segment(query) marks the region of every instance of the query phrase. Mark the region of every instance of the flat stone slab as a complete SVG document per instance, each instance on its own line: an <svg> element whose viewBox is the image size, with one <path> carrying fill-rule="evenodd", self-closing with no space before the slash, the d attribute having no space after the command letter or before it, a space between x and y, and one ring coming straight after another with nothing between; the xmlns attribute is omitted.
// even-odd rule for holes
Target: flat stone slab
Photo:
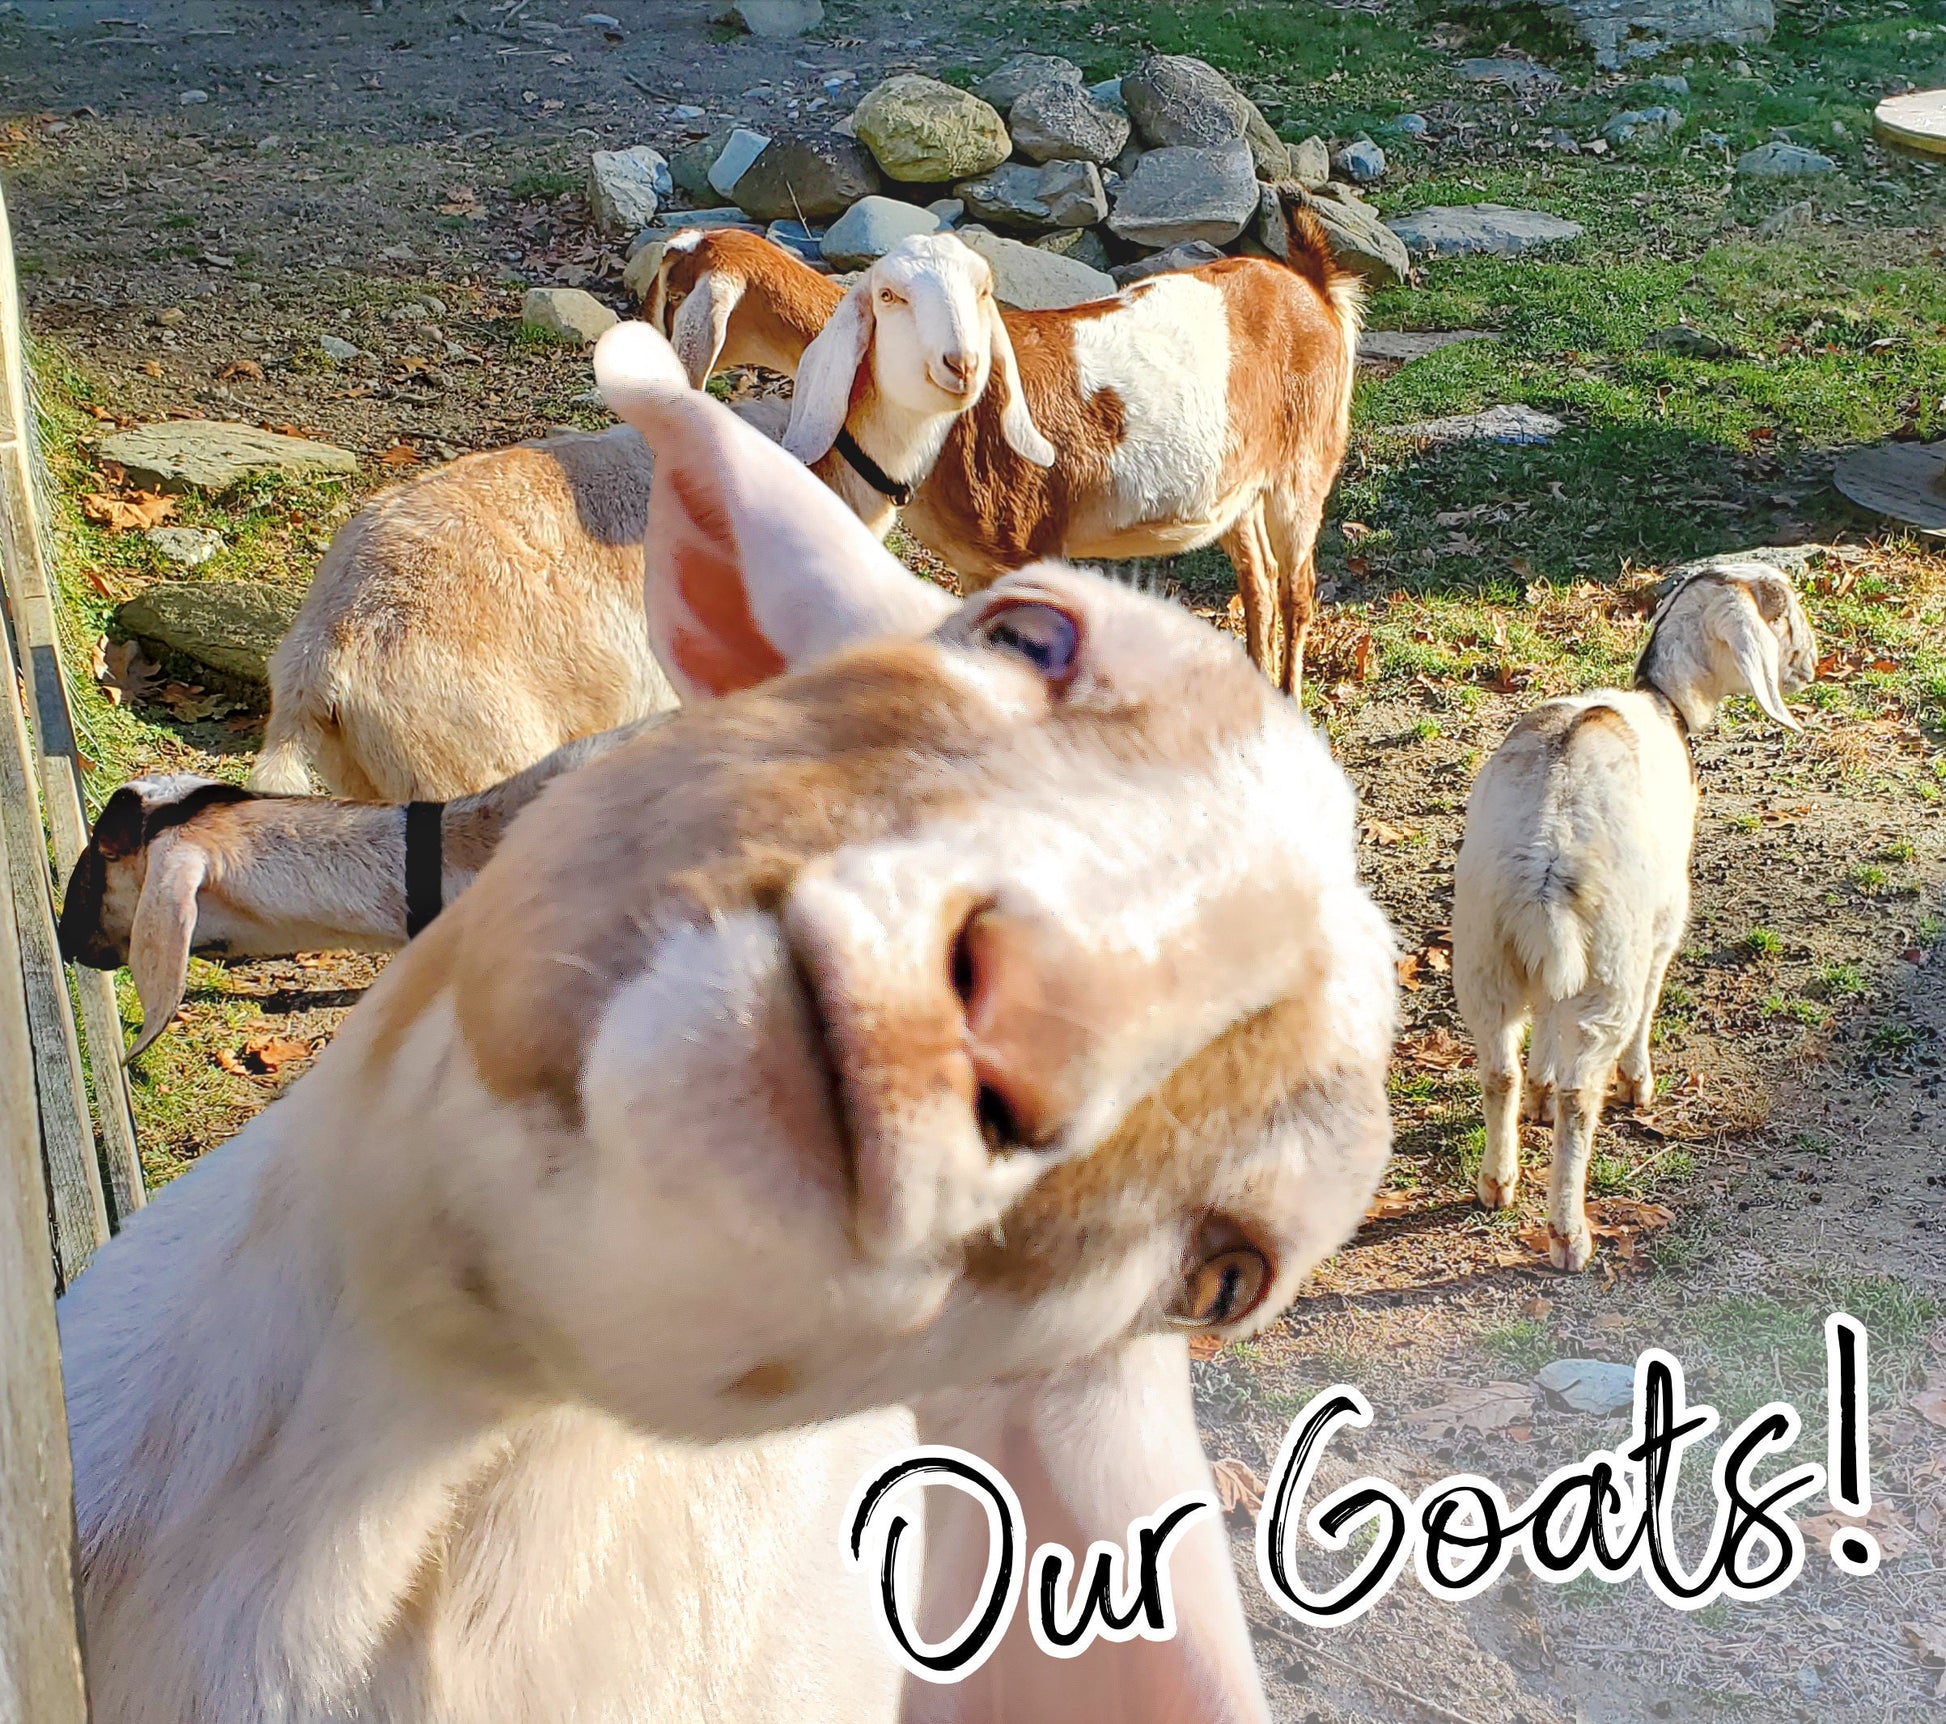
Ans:
<svg viewBox="0 0 1946 1724"><path fill-rule="evenodd" d="M1536 1384L1550 1401L1574 1411L1600 1416L1611 1416L1632 1408L1634 1395L1634 1372L1631 1366L1606 1361L1573 1359L1553 1362L1537 1375Z"/></svg>
<svg viewBox="0 0 1946 1724"><path fill-rule="evenodd" d="M1504 444L1541 444L1549 441L1566 427L1561 419L1521 404L1500 404L1477 413L1413 422L1385 428L1386 433L1431 442L1481 440Z"/></svg>
<svg viewBox="0 0 1946 1724"><path fill-rule="evenodd" d="M244 582L155 582L120 607L116 618L125 635L188 659L212 673L234 683L262 685L268 682L267 661L292 624L304 596L303 587Z"/></svg>
<svg viewBox="0 0 1946 1724"><path fill-rule="evenodd" d="M941 215L934 209L922 208L894 199L875 195L862 198L828 227L821 241L822 257L836 268L860 268L878 259L907 237L934 232L943 225Z"/></svg>
<svg viewBox="0 0 1946 1724"><path fill-rule="evenodd" d="M283 435L240 423L185 419L139 427L107 437L99 446L99 458L118 463L137 487L175 493L193 490L219 496L250 479L272 474L295 478L312 478L357 472L357 456L342 447Z"/></svg>
<svg viewBox="0 0 1946 1724"><path fill-rule="evenodd" d="M1448 346L1469 341L1498 341L1498 336L1489 331L1469 330L1434 332L1415 332L1363 330L1360 335L1358 358L1363 361L1409 363Z"/></svg>
<svg viewBox="0 0 1946 1724"><path fill-rule="evenodd" d="M183 567L195 567L207 562L223 549L225 542L221 533L213 529L177 526L157 526L147 530L144 536L165 561Z"/></svg>
<svg viewBox="0 0 1946 1724"><path fill-rule="evenodd" d="M1486 203L1460 206L1434 206L1384 223L1415 254L1441 257L1476 255L1516 256L1534 248L1579 238L1584 230L1579 223L1538 211Z"/></svg>
<svg viewBox="0 0 1946 1724"><path fill-rule="evenodd" d="M1112 297L1118 290L1112 277L1080 261L1013 240L979 227L960 229L957 237L987 260L995 275L995 296L1003 305L1020 310L1053 310Z"/></svg>
<svg viewBox="0 0 1946 1724"><path fill-rule="evenodd" d="M1817 151L1782 141L1773 141L1745 153L1738 158L1735 170L1738 177L1770 179L1819 177L1835 172L1838 166L1835 160Z"/></svg>
<svg viewBox="0 0 1946 1724"><path fill-rule="evenodd" d="M1498 83L1522 93L1538 93L1558 88L1562 81L1560 75L1549 67L1525 60L1497 57L1466 59L1459 64L1458 73L1464 81L1482 84Z"/></svg>

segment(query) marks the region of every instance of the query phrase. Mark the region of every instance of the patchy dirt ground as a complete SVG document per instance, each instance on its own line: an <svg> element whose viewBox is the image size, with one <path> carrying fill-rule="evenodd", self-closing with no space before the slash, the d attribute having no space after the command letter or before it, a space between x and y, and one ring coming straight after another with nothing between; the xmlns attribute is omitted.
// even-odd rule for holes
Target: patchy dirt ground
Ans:
<svg viewBox="0 0 1946 1724"><path fill-rule="evenodd" d="M358 481L182 505L182 521L222 527L229 544L199 576L300 582L363 493L426 464L565 424L600 425L582 356L519 339L519 292L540 280L588 285L616 302L620 255L590 236L576 190L591 147L697 136L724 120L816 119L891 70L980 66L1012 46L1132 45L1206 28L1212 57L1247 56L1287 134L1415 103L1450 139L1422 161L1398 147L1403 196L1571 197L1597 237L1576 261L1447 271L1374 306L1385 324L1496 328L1505 342L1372 371L1360 391L1357 442L1323 547L1334 612L1321 633L1313 707L1365 799L1364 859L1402 938L1407 1023L1393 1080L1399 1153L1375 1217L1273 1334L1197 1366L1212 1451L1264 1471L1290 1419L1317 1388L1349 1380L1373 1399L1375 1428L1333 1448L1326 1485L1372 1469L1408 1488L1472 1467L1516 1491L1621 1430L1537 1398L1532 1375L1559 1357L1628 1361L1654 1341L1690 1363L1692 1389L1736 1416L1783 1392L1804 1411L1821 1454L1822 1315L1842 1305L1874 1335L1873 1478L1889 1560L1871 1581L1839 1579L1820 1553L1782 1599L1679 1618L1635 1587L1501 1585L1468 1607L1434 1603L1409 1579L1353 1629L1290 1635L1248 1578L1281 1720L1915 1719L1935 1711L1946 1625L1946 1432L1922 1413L1946 1386L1946 1117L1939 1091L1946 1006L1943 716L1946 558L1851 516L1825 485L1832 441L1899 430L1938 436L1940 322L1882 269L1941 255L1937 187L1920 170L1846 155L1848 183L1759 245L1771 208L1695 161L1556 182L1533 107L1455 83L1454 57L1494 49L1503 23L1449 23L1386 0L1356 7L1011 7L834 0L820 37L766 45L709 26L705 0L601 0L620 37L581 24L578 0L257 6L212 0L41 0L0 10L0 153L52 420L77 668L114 603L167 571L139 537L89 528L74 508L102 431L171 414L233 417L327 436L368 458ZM1558 1277L1527 1243L1546 1146L1530 1137L1528 1202L1501 1218L1471 1203L1478 1098L1445 972L1452 858L1472 771L1534 699L1626 673L1654 573L1682 556L1776 540L1827 544L1803 577L1829 656L1795 738L1742 711L1703 747L1695 922L1662 1004L1655 1108L1605 1125L1593 1181L1607 1236L1593 1275ZM198 967L184 1019L144 1062L136 1087L151 1177L168 1177L288 1083L376 972L370 961L311 955L273 964ZM239 772L260 720L179 681L119 706L82 702L105 793L123 772L158 766ZM1373 428L1511 392L1576 421L1557 451L1405 456ZM1639 337L1676 304L1739 329L1753 356L1713 369L1642 357ZM1919 64L1922 7L1801 8L1805 23ZM1764 125L1830 116L1794 93L1821 78L1803 53L1760 64ZM1226 575L1202 559L1162 574L1220 625ZM1729 403L1713 441L1675 432L1658 416L1684 394ZM1561 100L1564 124L1621 101L1582 61ZM1700 96L1753 83L1722 53L1689 67ZM341 334L367 356L342 367L318 355L319 335ZM1858 61L1827 81L1868 102Z"/></svg>

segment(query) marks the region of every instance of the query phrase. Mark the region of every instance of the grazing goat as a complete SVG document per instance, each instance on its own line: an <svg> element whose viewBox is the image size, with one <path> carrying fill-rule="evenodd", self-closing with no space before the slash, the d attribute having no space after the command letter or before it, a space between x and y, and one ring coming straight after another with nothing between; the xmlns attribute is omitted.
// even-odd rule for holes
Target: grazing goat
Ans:
<svg viewBox="0 0 1946 1724"><path fill-rule="evenodd" d="M1458 1003L1474 1042L1485 1108L1486 1146L1478 1184L1480 1202L1496 1210L1512 1203L1519 1178L1522 1033L1533 1024L1526 1076L1536 1115L1552 1103L1554 1140L1548 1211L1549 1252L1556 1267L1580 1270L1594 1251L1585 1211L1585 1179L1598 1117L1618 1062L1623 1096L1646 1107L1654 1092L1649 1040L1664 976L1686 928L1697 791L1688 739L1710 727L1725 695L1747 691L1776 722L1795 730L1784 696L1810 683L1816 671L1815 640L1787 577L1765 564L1733 561L1704 567L1679 581L1658 609L1630 691L1603 690L1547 703L1518 721L1474 782L1456 871L1453 975Z"/></svg>
<svg viewBox="0 0 1946 1724"><path fill-rule="evenodd" d="M645 316L669 332L698 387L717 366L750 363L797 373L788 448L816 470L882 537L895 519L977 591L1004 572L1045 556L1115 559L1178 554L1218 541L1236 567L1250 657L1289 693L1298 691L1315 587L1313 555L1325 501L1344 456L1361 313L1358 278L1338 267L1318 220L1288 191L1279 198L1286 228L1286 262L1241 257L1147 280L1111 299L1055 312L997 311L989 265L950 234L905 240L846 293L782 249L745 233L718 232L670 241L645 303Z"/></svg>
<svg viewBox="0 0 1946 1724"><path fill-rule="evenodd" d="M1236 569L1250 658L1286 692L1297 693L1315 586L1314 549L1326 499L1345 454L1361 309L1358 279L1338 266L1318 220L1288 191L1280 201L1287 233L1284 261L1237 257L1140 282L1112 299L1059 311L993 313L991 268L950 234L909 239L867 270L800 361L786 448L809 462L824 458L842 434L880 473L852 461L864 483L892 492L861 512L875 525L889 525L891 504L910 491L899 517L905 530L951 565L969 591L1042 556L1112 559L1178 554L1220 542ZM1059 454L1047 460L1021 432L1031 424ZM989 346L997 387L981 391Z"/></svg>
<svg viewBox="0 0 1946 1724"><path fill-rule="evenodd" d="M914 1436L971 1449L1005 1473L1028 1510L1027 1536L1086 1548L1211 1479L1193 1424L1185 1333L1242 1335L1269 1321L1360 1218L1387 1159L1385 1075L1396 1019L1392 938L1355 873L1352 793L1318 737L1221 636L1173 606L1049 563L959 605L908 575L822 485L685 380L661 337L634 321L607 333L594 358L609 403L655 447L646 602L658 653L691 701L674 719L548 786L460 899L391 963L307 1076L129 1220L61 1303L90 1691L96 1724L665 1720L673 1724L894 1724L903 1685L879 1620L877 1575L840 1555L846 1499ZM1178 1634L1046 1658L1019 1619L966 1683L915 1695L906 1716L1128 1724L1268 1724L1223 1528L1200 1515L1170 1553ZM906 1534L921 1623L976 1590L988 1552L935 1513Z"/></svg>
<svg viewBox="0 0 1946 1724"><path fill-rule="evenodd" d="M134 779L110 796L69 876L59 924L60 951L69 961L108 971L128 965L143 1012L143 1026L127 1056L130 1061L161 1035L182 1003L190 953L258 958L319 950L396 951L412 933L415 832L410 806L261 793L190 774ZM422 888L432 912L457 897L497 846L508 823L549 781L661 722L665 714L569 743L515 777L447 803L421 805L434 825L420 843L429 864Z"/></svg>

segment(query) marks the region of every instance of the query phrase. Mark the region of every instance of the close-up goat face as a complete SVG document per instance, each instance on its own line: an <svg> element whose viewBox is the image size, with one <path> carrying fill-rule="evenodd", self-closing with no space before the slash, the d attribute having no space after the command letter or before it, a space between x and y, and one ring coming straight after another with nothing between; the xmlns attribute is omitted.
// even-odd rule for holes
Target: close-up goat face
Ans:
<svg viewBox="0 0 1946 1724"><path fill-rule="evenodd" d="M456 1277L498 1345L519 1337L546 1379L655 1431L708 1438L755 1432L1041 1369L1171 1325L1239 1333L1268 1320L1360 1217L1388 1153L1383 1077L1393 1026L1391 939L1355 875L1351 792L1314 733L1229 641L1174 607L1071 569L1039 564L959 607L903 570L816 479L683 381L658 337L624 325L596 353L605 393L657 453L647 596L659 654L693 702L679 719L561 781L522 819L464 897L394 965L343 1053L421 1109L429 1070L473 1164L451 1194Z"/></svg>

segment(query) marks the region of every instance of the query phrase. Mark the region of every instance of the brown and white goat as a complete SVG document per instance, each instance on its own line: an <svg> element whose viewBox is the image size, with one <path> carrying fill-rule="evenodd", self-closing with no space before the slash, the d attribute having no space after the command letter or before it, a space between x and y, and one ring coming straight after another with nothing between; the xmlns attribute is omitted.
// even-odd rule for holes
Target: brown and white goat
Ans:
<svg viewBox="0 0 1946 1724"><path fill-rule="evenodd" d="M505 780L573 738L597 734L676 705L676 697L650 650L641 607L642 544L652 469L649 452L633 429L618 427L600 434L567 434L462 458L377 497L336 533L290 629L270 660L272 708L251 788L282 794L306 794L312 770L335 795L370 801L446 800Z"/></svg>
<svg viewBox="0 0 1946 1724"><path fill-rule="evenodd" d="M1314 550L1326 500L1346 449L1362 300L1358 278L1338 266L1318 220L1289 189L1279 197L1287 235L1283 262L1240 257L1146 280L1110 299L1054 312L999 311L987 263L949 234L903 241L833 306L833 284L781 249L748 234L710 233L663 257L645 311L671 333L695 382L719 364L756 363L797 372L788 448L817 470L882 537L895 518L975 591L1007 571L1046 556L1107 559L1173 555L1220 542L1236 570L1251 658L1289 693L1298 690L1315 589ZM865 463L836 447L843 432Z"/></svg>
<svg viewBox="0 0 1946 1724"><path fill-rule="evenodd" d="M310 796L271 795L190 774L134 779L107 801L68 879L58 928L64 958L97 969L129 968L143 1012L143 1025L126 1058L132 1059L161 1035L182 1003L189 956L264 957L322 950L394 951L409 938L409 819L407 806ZM491 855L511 820L550 780L619 745L668 716L663 714L565 745L515 777L436 807L438 880L434 908L450 903Z"/></svg>
<svg viewBox="0 0 1946 1724"><path fill-rule="evenodd" d="M1047 563L958 606L907 574L805 469L687 384L661 338L632 322L604 336L595 363L611 403L656 449L646 595L658 653L693 699L672 721L553 783L520 818L466 893L390 965L307 1076L135 1215L61 1303L91 1700L97 1724L551 1724L561 1719L894 1724L904 1683L878 1620L877 1575L842 1558L841 1515L862 1478L919 1436L976 1452L1014 1483L1036 1537L1085 1547L1211 1480L1193 1425L1185 1333L1244 1334L1270 1320L1362 1214L1388 1153L1384 1078L1395 1022L1392 940L1355 873L1352 793L1316 735L1223 638L1175 607ZM1178 1633L1047 1658L1018 1619L976 1674L909 1701L930 1724L1059 1717L1089 1724L1267 1724L1224 1531L1203 1514L1171 1552ZM920 1616L978 1581L988 1553L935 1514L910 1531Z"/></svg>

